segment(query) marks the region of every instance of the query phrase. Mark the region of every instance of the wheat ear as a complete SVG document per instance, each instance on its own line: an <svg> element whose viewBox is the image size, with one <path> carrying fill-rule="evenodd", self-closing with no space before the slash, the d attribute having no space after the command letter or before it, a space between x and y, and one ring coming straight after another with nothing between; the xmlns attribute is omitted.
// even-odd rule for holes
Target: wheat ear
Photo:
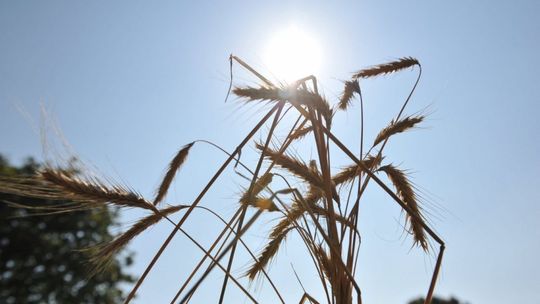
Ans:
<svg viewBox="0 0 540 304"><path fill-rule="evenodd" d="M265 149L263 145L257 143L256 147L260 150L263 151L265 156L274 162L279 166L312 185L317 187L322 188L323 184L322 178L319 172L313 170L313 168L306 164L302 161L293 157L277 151L273 150L269 148Z"/></svg>
<svg viewBox="0 0 540 304"><path fill-rule="evenodd" d="M409 232L413 235L415 245L420 245L426 252L428 249L428 245L424 229L424 218L418 203L416 195L406 173L390 164L380 167L379 170L385 172L397 191L398 195L409 208L412 214L407 213L407 220L410 224L410 228Z"/></svg>
<svg viewBox="0 0 540 304"><path fill-rule="evenodd" d="M302 127L304 128L297 129L293 132L291 134L289 137L289 140L297 140L302 138L314 130L312 126L305 126L307 127Z"/></svg>
<svg viewBox="0 0 540 304"><path fill-rule="evenodd" d="M64 171L50 168L45 168L39 172L38 178L47 182L53 185L62 192L63 199L77 201L82 201L94 203L108 203L122 207L136 207L156 211L154 206L137 193L128 190L124 187L119 185L108 185L96 178L92 178L92 180L82 180Z"/></svg>
<svg viewBox="0 0 540 304"><path fill-rule="evenodd" d="M156 196L153 202L154 205L157 205L165 196L177 172L186 160L190 149L193 146L194 142L193 142L183 146L172 160L159 188L158 188Z"/></svg>
<svg viewBox="0 0 540 304"><path fill-rule="evenodd" d="M395 61L370 67L359 71L352 76L356 79L359 78L367 78L392 73L415 66L416 65L421 66L418 60L412 57L404 57Z"/></svg>
<svg viewBox="0 0 540 304"><path fill-rule="evenodd" d="M373 146L375 146L381 142L385 141L385 140L394 135L408 130L412 128L419 123L423 121L424 116L416 116L414 117L410 116L399 120L396 122L392 121L389 125L380 131L376 137Z"/></svg>
<svg viewBox="0 0 540 304"><path fill-rule="evenodd" d="M258 87L260 88L246 87L242 88L238 87L233 90L234 95L246 98L247 101L256 101L256 100L273 102L282 101L290 103L297 106L302 105L311 107L318 111L324 117L328 128L331 121L333 111L325 98L318 94L307 89L291 87L282 88L272 87Z"/></svg>
<svg viewBox="0 0 540 304"><path fill-rule="evenodd" d="M104 269L114 256L132 240L147 229L157 223L163 218L182 209L189 207L185 205L180 205L178 206L174 206L163 209L155 213L141 219L132 226L129 230L118 236L112 241L103 245L99 245L94 248L89 248L93 251L95 251L91 260L95 265L95 266L92 272L94 274Z"/></svg>
<svg viewBox="0 0 540 304"><path fill-rule="evenodd" d="M363 168L373 169L377 167L380 163L383 157L377 156L372 156L370 155L364 160L359 161L364 165L355 164L348 166L344 168L338 173L331 178L336 186L345 183L350 182L361 173L364 171Z"/></svg>
<svg viewBox="0 0 540 304"><path fill-rule="evenodd" d="M246 190L240 199L240 203L243 204L248 204L252 203L257 200L257 195L265 188L270 184L273 178L273 174L269 172L258 178L254 185L252 190L249 194L247 190Z"/></svg>
<svg viewBox="0 0 540 304"><path fill-rule="evenodd" d="M250 280L254 280L257 276L268 264L276 254L278 251L282 242L284 241L289 231L293 229L293 227L289 227L281 234L275 237L270 239L270 242L266 245L264 249L257 259L250 267L246 274Z"/></svg>
<svg viewBox="0 0 540 304"><path fill-rule="evenodd" d="M350 81L346 81L344 86L344 90L342 94L338 105L339 109L344 110L349 106L352 99L355 93L360 95L360 88L358 79L355 79Z"/></svg>

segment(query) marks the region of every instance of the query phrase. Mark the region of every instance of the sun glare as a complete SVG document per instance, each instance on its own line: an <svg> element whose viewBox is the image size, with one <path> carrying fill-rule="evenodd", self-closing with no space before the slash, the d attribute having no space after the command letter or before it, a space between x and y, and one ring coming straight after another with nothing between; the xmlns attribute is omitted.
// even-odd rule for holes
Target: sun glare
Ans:
<svg viewBox="0 0 540 304"><path fill-rule="evenodd" d="M319 45L315 39L304 31L295 26L291 26L276 33L271 39L266 47L263 60L270 71L278 80L283 81L290 82L319 72L321 61L321 50Z"/></svg>

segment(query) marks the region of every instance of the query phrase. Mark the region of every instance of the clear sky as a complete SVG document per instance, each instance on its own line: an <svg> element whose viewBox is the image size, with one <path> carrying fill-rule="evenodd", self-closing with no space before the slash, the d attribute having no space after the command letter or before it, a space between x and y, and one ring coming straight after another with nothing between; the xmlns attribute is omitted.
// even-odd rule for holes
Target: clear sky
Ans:
<svg viewBox="0 0 540 304"><path fill-rule="evenodd" d="M43 159L40 135L40 103L44 104L75 152L105 175L122 181L149 197L153 192L167 164L179 147L197 138L209 139L231 150L265 112L262 106L241 107L235 101L223 103L228 86L228 55L233 52L270 76L273 68L264 64L265 46L275 33L292 25L308 33L322 46L319 79L324 94L332 101L339 95L343 81L360 68L405 56L416 56L423 65L423 78L407 113L422 111L430 113L424 128L397 137L387 149L387 159L412 171L414 180L437 207L431 223L448 245L437 293L443 296L453 295L473 303L540 303L540 265L540 211L538 191L540 184L540 94L538 89L540 64L540 3L536 1L227 1L208 3L160 1L0 1L0 152L18 164L26 155ZM383 194L374 190L363 204L360 220L363 238L358 276L366 303L403 303L426 292L435 257L422 255L400 231L400 210ZM168 303L200 253L180 235L167 251L139 292L137 303ZM411 71L366 81L366 132L372 136L392 118L416 74ZM302 294L289 265L292 261L306 287L322 301L322 292L298 239L292 237L270 270L288 301L297 302ZM195 147L168 200L189 203L225 156L203 145ZM140 274L171 228L164 222L134 242L131 247L137 254L133 273ZM241 182L229 182L234 173L229 170L220 186L203 203L231 216ZM337 117L335 132L349 144L358 144L358 106L349 113ZM220 226L209 215L201 213L185 226L207 245ZM222 274L217 270L197 295L197 303L215 303ZM248 238L259 251L272 222L269 216ZM276 301L266 285L252 284L266 304ZM257 79L238 70L237 84L253 84ZM230 287L229 303L239 303L240 292ZM234 273L240 276L247 264L237 263ZM123 218L129 224L137 214L132 212Z"/></svg>

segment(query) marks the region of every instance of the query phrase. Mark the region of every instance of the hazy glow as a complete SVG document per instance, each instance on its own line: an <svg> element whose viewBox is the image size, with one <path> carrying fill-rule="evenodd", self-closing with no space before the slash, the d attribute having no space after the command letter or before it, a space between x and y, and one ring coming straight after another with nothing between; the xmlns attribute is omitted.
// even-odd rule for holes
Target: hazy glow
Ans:
<svg viewBox="0 0 540 304"><path fill-rule="evenodd" d="M266 65L274 76L281 80L290 82L309 75L315 74L319 71L321 60L321 50L319 45L315 39L305 32L294 26L291 26L276 33L266 46L263 59Z"/></svg>

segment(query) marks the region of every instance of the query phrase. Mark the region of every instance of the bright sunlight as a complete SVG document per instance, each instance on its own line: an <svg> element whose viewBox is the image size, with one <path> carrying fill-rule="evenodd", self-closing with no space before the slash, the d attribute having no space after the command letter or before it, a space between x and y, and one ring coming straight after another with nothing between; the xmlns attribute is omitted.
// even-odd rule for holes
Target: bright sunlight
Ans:
<svg viewBox="0 0 540 304"><path fill-rule="evenodd" d="M263 59L270 71L277 79L290 82L309 75L318 74L321 62L321 48L315 39L309 34L295 26L290 26L278 32L274 35L266 46Z"/></svg>

